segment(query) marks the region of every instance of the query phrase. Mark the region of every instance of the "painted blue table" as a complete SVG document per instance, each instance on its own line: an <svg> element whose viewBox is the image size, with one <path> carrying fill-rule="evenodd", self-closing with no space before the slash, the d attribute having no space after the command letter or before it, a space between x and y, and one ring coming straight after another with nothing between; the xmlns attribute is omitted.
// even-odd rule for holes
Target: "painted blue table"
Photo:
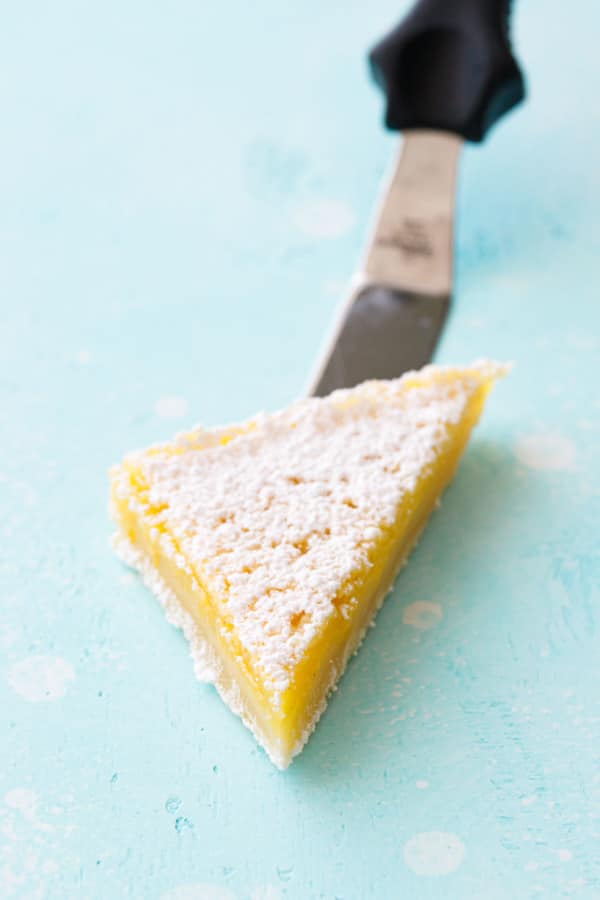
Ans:
<svg viewBox="0 0 600 900"><path fill-rule="evenodd" d="M599 334L600 201L597 36L600 14L592 0L570 7L555 0L519 3L513 31L529 77L530 102L499 126L483 149L467 149L462 166L457 243L457 300L437 359L461 363L483 355L517 361L515 372L496 392L455 482L303 756L285 773L277 772L212 690L194 680L185 644L140 583L113 558L108 546L106 469L128 449L161 439L198 420L212 425L283 405L300 393L360 247L374 196L395 142L379 128L380 99L365 77L364 49L403 12L396 2L303 2L126 4L30 1L5 7L1 35L0 255L1 589L0 897L207 900L450 898L600 897L600 781Z"/></svg>

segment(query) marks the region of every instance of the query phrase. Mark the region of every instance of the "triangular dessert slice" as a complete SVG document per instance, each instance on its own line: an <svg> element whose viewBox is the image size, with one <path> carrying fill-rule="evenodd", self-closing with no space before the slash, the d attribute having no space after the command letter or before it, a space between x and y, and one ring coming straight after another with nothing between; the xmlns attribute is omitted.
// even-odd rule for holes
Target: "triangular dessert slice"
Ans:
<svg viewBox="0 0 600 900"><path fill-rule="evenodd" d="M130 454L112 473L112 507L119 529L117 548L127 562L137 567L166 608L170 621L181 626L191 643L198 677L214 682L224 701L243 719L277 766L284 768L302 748L325 707L328 694L339 679L454 472L492 384L506 368L485 361L463 369L430 366L390 382L374 381L318 399L305 399L283 411L258 417L238 426L194 431L176 437L173 442Z"/></svg>

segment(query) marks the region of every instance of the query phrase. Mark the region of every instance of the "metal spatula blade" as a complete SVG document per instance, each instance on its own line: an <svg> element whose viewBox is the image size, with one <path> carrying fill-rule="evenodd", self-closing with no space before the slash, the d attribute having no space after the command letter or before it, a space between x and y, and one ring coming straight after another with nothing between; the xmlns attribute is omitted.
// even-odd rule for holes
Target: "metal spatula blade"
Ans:
<svg viewBox="0 0 600 900"><path fill-rule="evenodd" d="M463 140L482 141L490 127L524 97L523 77L510 49L508 30L509 0L419 0L402 23L374 48L369 58L373 74L387 96L386 127L404 132L402 148L378 212L363 264L359 267L349 299L345 304L310 387L310 393L319 396L374 378L394 378L411 369L419 368L431 359L448 314L452 288L453 230L457 167Z"/></svg>
<svg viewBox="0 0 600 900"><path fill-rule="evenodd" d="M355 286L324 355L311 389L312 394L322 396L339 387L351 387L369 378L395 378L407 370L419 368L430 360L448 312L452 280L452 237L456 171L462 140L451 134L414 131L405 135L400 155L384 195L364 262L355 279Z"/></svg>

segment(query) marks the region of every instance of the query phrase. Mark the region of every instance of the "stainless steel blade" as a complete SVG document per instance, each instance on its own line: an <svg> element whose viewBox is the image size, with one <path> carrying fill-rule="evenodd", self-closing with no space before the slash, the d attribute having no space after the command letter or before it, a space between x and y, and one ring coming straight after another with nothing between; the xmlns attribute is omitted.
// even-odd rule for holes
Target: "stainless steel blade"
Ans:
<svg viewBox="0 0 600 900"><path fill-rule="evenodd" d="M452 242L456 173L462 140L453 134L433 131L412 131L405 134L398 160L384 194L362 266L354 280L356 286L344 307L310 388L310 394L322 396L338 388L351 387L370 378L393 378L430 360L447 315L452 285Z"/></svg>
<svg viewBox="0 0 600 900"><path fill-rule="evenodd" d="M397 377L406 371L419 368L430 360L445 320L449 304L449 297L410 293L385 287L374 286L366 288L353 298L322 369L311 390L311 395L324 396L341 387L351 387L368 379L389 379Z"/></svg>

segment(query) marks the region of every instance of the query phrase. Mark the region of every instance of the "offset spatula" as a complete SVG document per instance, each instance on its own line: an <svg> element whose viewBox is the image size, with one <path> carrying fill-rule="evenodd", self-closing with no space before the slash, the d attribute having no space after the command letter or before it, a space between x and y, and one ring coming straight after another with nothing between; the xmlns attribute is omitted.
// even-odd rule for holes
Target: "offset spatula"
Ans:
<svg viewBox="0 0 600 900"><path fill-rule="evenodd" d="M481 142L494 122L524 98L524 79L510 49L508 30L510 0L419 0L404 20L372 50L369 58L372 74L386 95L386 128L404 132L401 150L385 192L362 265L355 277L353 290L341 313L336 330L320 364L310 392L321 397L335 389L351 387L367 379L397 377L407 370L419 368L431 359L448 312L452 290L453 228L456 172L463 140Z"/></svg>

